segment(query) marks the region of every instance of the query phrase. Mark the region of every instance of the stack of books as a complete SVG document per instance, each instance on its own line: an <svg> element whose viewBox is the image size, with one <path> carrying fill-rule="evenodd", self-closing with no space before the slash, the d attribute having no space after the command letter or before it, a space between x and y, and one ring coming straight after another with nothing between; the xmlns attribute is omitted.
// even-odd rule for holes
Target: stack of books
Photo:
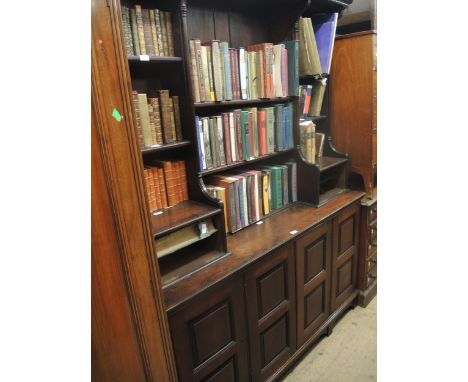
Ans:
<svg viewBox="0 0 468 382"><path fill-rule="evenodd" d="M322 79L313 80L313 84L304 85L300 85L300 90L299 109L301 117L311 117L320 116L327 82L327 78L320 78Z"/></svg>
<svg viewBox="0 0 468 382"><path fill-rule="evenodd" d="M148 197L151 212L159 209L171 207L183 201L188 200L188 194L186 170L184 161L156 161L154 166L147 166L144 170L145 187Z"/></svg>
<svg viewBox="0 0 468 382"><path fill-rule="evenodd" d="M266 98L285 97L291 95L298 95L299 61L299 42L295 40L285 42L274 45L270 42L237 48L230 48L227 42L216 40L203 43L198 39L189 40L192 77L195 102L209 102Z"/></svg>
<svg viewBox="0 0 468 382"><path fill-rule="evenodd" d="M163 144L171 143L182 140L182 129L180 115L179 98L176 96L169 97L169 90L159 90L154 97L148 97L146 93L138 93L134 90L132 93L133 102L136 118L138 135L141 148L156 147Z"/></svg>
<svg viewBox="0 0 468 382"><path fill-rule="evenodd" d="M313 16L313 18L304 18L300 17L299 23L300 45L299 71L301 76L311 75L312 76L320 76L325 73L328 74L330 70L337 23L338 14L336 13Z"/></svg>
<svg viewBox="0 0 468 382"><path fill-rule="evenodd" d="M174 51L172 27L171 13L169 12L156 9L142 9L141 5L135 5L133 9L126 6L121 6L122 14L122 20L124 40L128 56L142 55L157 56L174 56Z"/></svg>
<svg viewBox="0 0 468 382"><path fill-rule="evenodd" d="M196 117L196 130L199 141L198 150L200 166L200 171L219 167L241 161L245 161L273 153L294 148L293 126L294 112L293 103L288 103L261 108L254 107L242 109L238 109L218 115L209 117Z"/></svg>
<svg viewBox="0 0 468 382"><path fill-rule="evenodd" d="M297 163L292 161L279 165L273 165L259 166L255 169L232 174L214 175L206 180L208 192L214 197L223 201L226 230L232 233L258 221L273 211L284 207L289 204L297 201Z"/></svg>
<svg viewBox="0 0 468 382"><path fill-rule="evenodd" d="M316 162L316 158L319 158L323 156L323 149L325 138L325 134L316 132L316 126L312 120L302 119L299 124L300 134L300 143L301 151L306 161L310 163L315 164Z"/></svg>

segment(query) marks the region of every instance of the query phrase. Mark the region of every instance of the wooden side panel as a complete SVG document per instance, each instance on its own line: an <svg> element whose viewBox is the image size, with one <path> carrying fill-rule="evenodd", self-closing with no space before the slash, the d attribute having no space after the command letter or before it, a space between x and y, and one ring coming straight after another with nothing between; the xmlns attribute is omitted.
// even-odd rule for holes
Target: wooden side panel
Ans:
<svg viewBox="0 0 468 382"><path fill-rule="evenodd" d="M248 270L245 275L247 303L247 311L249 330L250 353L252 380L257 381L263 381L270 377L289 357L293 355L296 348L295 328L296 324L295 319L294 262L293 244L291 243L270 254L263 260Z"/></svg>
<svg viewBox="0 0 468 382"><path fill-rule="evenodd" d="M329 316L331 269L332 228L331 221L322 224L297 240L296 245L296 282L297 304L297 337L298 347L302 345Z"/></svg>
<svg viewBox="0 0 468 382"><path fill-rule="evenodd" d="M178 371L180 381L243 381L248 379L247 362L247 354L244 311L243 286L240 279L236 279L213 290L193 298L190 305L170 315L170 324L172 333Z"/></svg>
<svg viewBox="0 0 468 382"><path fill-rule="evenodd" d="M333 220L333 240L332 263L331 305L331 314L354 292L356 284L358 252L359 246L358 241L359 237L360 211L360 206L356 204L347 208Z"/></svg>

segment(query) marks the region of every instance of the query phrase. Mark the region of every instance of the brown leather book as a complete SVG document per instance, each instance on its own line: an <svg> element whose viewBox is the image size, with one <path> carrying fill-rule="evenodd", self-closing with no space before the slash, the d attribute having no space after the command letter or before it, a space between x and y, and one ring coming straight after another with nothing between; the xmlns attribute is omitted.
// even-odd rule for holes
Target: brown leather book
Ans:
<svg viewBox="0 0 468 382"><path fill-rule="evenodd" d="M171 124L171 108L170 106L172 103L170 99L168 90L159 90L158 95L159 93L160 110L162 123L162 127L164 139L164 143L171 143L175 141L175 136L173 136Z"/></svg>
<svg viewBox="0 0 468 382"><path fill-rule="evenodd" d="M152 175L155 192L155 196L156 206L157 209L161 209L162 207L161 194L159 182L158 177L158 173L157 168L151 168L151 175Z"/></svg>
<svg viewBox="0 0 468 382"><path fill-rule="evenodd" d="M155 97L151 97L153 98L148 98L149 103L151 104L152 110L151 112L150 110L150 123L153 122L155 128L155 132L156 138L155 143L161 145L164 143L162 132L160 110L159 99Z"/></svg>
<svg viewBox="0 0 468 382"><path fill-rule="evenodd" d="M152 212L157 209L155 197L154 186L152 174L150 169L147 169L147 174L148 192L147 190L149 203L150 212Z"/></svg>
<svg viewBox="0 0 468 382"><path fill-rule="evenodd" d="M182 183L183 199L184 200L188 200L189 198L188 192L187 177L186 170L185 161L181 161L181 162Z"/></svg>
<svg viewBox="0 0 468 382"><path fill-rule="evenodd" d="M171 13L167 11L168 12L164 12L165 14L166 27L167 39L168 51L168 55L173 56L174 56L173 34L172 29L172 20Z"/></svg>
<svg viewBox="0 0 468 382"><path fill-rule="evenodd" d="M172 97L170 97L169 100L170 121L171 127L171 132L173 140L173 141L177 141L177 135L176 128L175 117L174 106Z"/></svg>
<svg viewBox="0 0 468 382"><path fill-rule="evenodd" d="M163 168L164 172L164 177L166 188L166 192L168 204L169 207L174 206L178 202L176 190L176 185L175 172L172 165L172 162L168 161L156 161Z"/></svg>
<svg viewBox="0 0 468 382"><path fill-rule="evenodd" d="M151 98L147 98L148 104L148 109L149 123L151 135L151 145L153 145L157 144L157 140L156 125L155 115L153 105L151 102Z"/></svg>
<svg viewBox="0 0 468 382"><path fill-rule="evenodd" d="M145 42L145 38L144 31L143 22L142 9L140 5L135 5L136 21L137 22L138 36L140 50L140 54L142 55L146 55L147 53Z"/></svg>
<svg viewBox="0 0 468 382"><path fill-rule="evenodd" d="M179 203L183 201L182 180L181 165L180 161L173 161L172 164L174 170L175 176L176 191L177 199L177 203Z"/></svg>
<svg viewBox="0 0 468 382"><path fill-rule="evenodd" d="M149 10L150 15L151 31L152 38L155 55L158 56L160 55L158 42L156 24L155 12L154 8Z"/></svg>
<svg viewBox="0 0 468 382"><path fill-rule="evenodd" d="M142 129L140 116L139 105L138 95L137 91L132 91L132 98L135 114L136 123L137 129L138 139L140 147L140 148L144 148L144 143Z"/></svg>
<svg viewBox="0 0 468 382"><path fill-rule="evenodd" d="M229 112L224 112L226 113L222 113L223 135L224 144L225 156L226 164L231 164L232 162L231 143L230 138L229 117Z"/></svg>
<svg viewBox="0 0 468 382"><path fill-rule="evenodd" d="M158 174L158 179L159 183L160 191L162 206L164 208L168 208L167 191L164 176L164 172L162 168L157 168Z"/></svg>
<svg viewBox="0 0 468 382"><path fill-rule="evenodd" d="M155 55L151 26L150 15L149 9L142 9L142 17L143 23L144 37L145 45L147 54L153 56Z"/></svg>
<svg viewBox="0 0 468 382"><path fill-rule="evenodd" d="M165 56L169 56L168 40L167 33L166 13L163 11L159 11L160 16L161 28L162 33L163 51L163 55Z"/></svg>
<svg viewBox="0 0 468 382"><path fill-rule="evenodd" d="M180 114L179 97L177 96L173 96L172 99L174 112L175 126L176 135L177 141L181 141L183 139L182 135L182 131Z"/></svg>

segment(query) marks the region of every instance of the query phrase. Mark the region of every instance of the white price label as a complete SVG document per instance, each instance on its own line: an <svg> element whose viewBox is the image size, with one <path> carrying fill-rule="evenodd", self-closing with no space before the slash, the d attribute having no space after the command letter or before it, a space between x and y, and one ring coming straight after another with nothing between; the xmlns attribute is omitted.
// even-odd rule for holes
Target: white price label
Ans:
<svg viewBox="0 0 468 382"><path fill-rule="evenodd" d="M156 211L158 212L154 212L153 215L156 216L164 213L162 212L164 211Z"/></svg>
<svg viewBox="0 0 468 382"><path fill-rule="evenodd" d="M140 61L150 61L150 59L149 55L139 55Z"/></svg>
<svg viewBox="0 0 468 382"><path fill-rule="evenodd" d="M294 230L289 232L291 233L289 234L293 235L297 234L298 231L296 230Z"/></svg>
<svg viewBox="0 0 468 382"><path fill-rule="evenodd" d="M258 221L256 224L258 225L263 224L263 221Z"/></svg>

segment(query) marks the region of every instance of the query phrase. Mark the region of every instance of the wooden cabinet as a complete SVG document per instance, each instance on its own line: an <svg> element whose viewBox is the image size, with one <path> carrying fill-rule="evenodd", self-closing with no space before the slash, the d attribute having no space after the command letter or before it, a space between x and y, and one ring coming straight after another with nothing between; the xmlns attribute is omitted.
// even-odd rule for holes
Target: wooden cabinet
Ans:
<svg viewBox="0 0 468 382"><path fill-rule="evenodd" d="M360 250L358 276L358 280L357 285L360 290L358 301L360 305L365 307L372 299L376 295L377 289L377 198L369 199L365 198L361 203L361 215Z"/></svg>
<svg viewBox="0 0 468 382"><path fill-rule="evenodd" d="M180 381L228 382L235 381L248 381L246 334L245 320L244 313L245 309L244 304L242 279L237 278L221 286L218 286L210 292L199 295L191 300L189 304L180 310L169 316L171 330L179 378Z"/></svg>
<svg viewBox="0 0 468 382"><path fill-rule="evenodd" d="M349 154L350 171L354 172L362 176L366 194L372 195L377 166L377 76L376 45L377 37L376 32L361 32L353 34L337 37L334 48L331 72L331 87L330 102L331 130L335 147L339 150Z"/></svg>
<svg viewBox="0 0 468 382"><path fill-rule="evenodd" d="M273 253L246 272L245 277L247 308L247 314L249 330L251 373L253 381L264 381L290 357L294 354L296 347L296 321L294 251L292 242Z"/></svg>
<svg viewBox="0 0 468 382"><path fill-rule="evenodd" d="M358 205L353 205L344 210L341 214L336 217L333 222L333 238L332 261L331 305L331 314L351 297L356 288L356 281L357 269L360 214L360 210Z"/></svg>
<svg viewBox="0 0 468 382"><path fill-rule="evenodd" d="M332 239L332 227L331 220L319 226L297 240L296 245L296 280L297 302L297 343L299 348L307 339L311 337L324 321L328 318L330 310L331 255Z"/></svg>

